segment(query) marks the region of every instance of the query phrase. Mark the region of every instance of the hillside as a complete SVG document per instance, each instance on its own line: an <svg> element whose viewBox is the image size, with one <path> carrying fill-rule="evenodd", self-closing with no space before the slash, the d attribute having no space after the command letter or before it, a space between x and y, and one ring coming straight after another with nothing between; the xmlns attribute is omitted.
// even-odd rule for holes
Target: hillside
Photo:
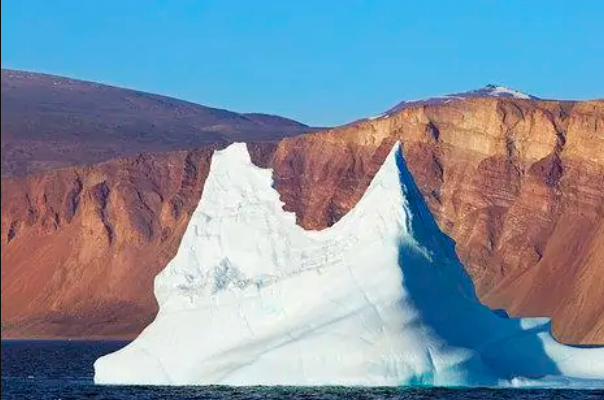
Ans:
<svg viewBox="0 0 604 400"><path fill-rule="evenodd" d="M567 102L480 93L441 101L405 105L379 116L321 132L280 139L286 133L253 135L219 133L220 139L188 144L175 151L168 146L149 149L135 140L127 153L107 153L103 161L79 155L62 163L56 151L54 161L40 164L37 153L29 152L26 160L5 151L4 112L14 106L5 102L3 82L2 168L12 164L11 176L2 176L2 337L132 337L152 319L157 308L152 295L152 279L174 255L191 214L202 193L212 151L233 139L247 141L255 165L274 168L275 185L287 210L296 212L298 223L306 229L322 229L335 223L356 204L396 140L402 141L406 162L440 227L456 241L458 254L473 278L481 299L492 307L507 309L513 315L554 317L554 335L569 343L604 343L604 199L604 101ZM263 125L277 122L298 129L285 119L229 113L229 117ZM37 120L35 109L9 119L15 127L28 126L27 119ZM177 132L183 127L176 122L164 121L167 131ZM21 138L38 135L34 126L28 132L8 135ZM54 136L48 130L41 141Z"/></svg>
<svg viewBox="0 0 604 400"><path fill-rule="evenodd" d="M306 131L308 127L300 123L283 117L260 114L243 114L199 105L163 96L72 79L48 75L3 69L1 83L2 176L19 175L60 167L87 164L143 152L185 149L216 143L227 143L236 140L256 140L279 139L285 136Z"/></svg>

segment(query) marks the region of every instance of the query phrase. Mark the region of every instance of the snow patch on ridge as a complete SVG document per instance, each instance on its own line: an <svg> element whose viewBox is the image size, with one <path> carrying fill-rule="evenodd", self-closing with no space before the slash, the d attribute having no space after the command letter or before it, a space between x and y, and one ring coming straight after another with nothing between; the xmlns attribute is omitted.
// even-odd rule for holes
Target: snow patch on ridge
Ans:
<svg viewBox="0 0 604 400"><path fill-rule="evenodd" d="M486 90L486 94L490 96L497 97L509 97L521 99L531 99L535 98L525 93L503 86L489 85L485 88Z"/></svg>
<svg viewBox="0 0 604 400"><path fill-rule="evenodd" d="M154 291L160 307L157 317L136 340L118 352L102 357L95 364L95 383L103 384L210 385L353 385L504 386L541 383L550 386L567 381L604 385L604 349L578 349L556 343L549 333L549 320L502 318L478 302L471 281L454 253L454 242L440 231L405 166L400 145L396 144L357 205L334 226L322 231L306 231L295 223L295 214L284 212L277 192L273 189L271 171L253 166L245 145L238 143L214 154L202 197L183 237L176 256L156 278Z"/></svg>
<svg viewBox="0 0 604 400"><path fill-rule="evenodd" d="M412 100L406 100L399 103L385 112L367 119L372 120L383 118L387 118L406 108L418 106L436 105L449 103L453 101L460 101L468 98L487 97L494 97L513 98L527 100L538 100L539 98L505 86L490 84L482 88L470 91L440 96L431 97L426 99Z"/></svg>

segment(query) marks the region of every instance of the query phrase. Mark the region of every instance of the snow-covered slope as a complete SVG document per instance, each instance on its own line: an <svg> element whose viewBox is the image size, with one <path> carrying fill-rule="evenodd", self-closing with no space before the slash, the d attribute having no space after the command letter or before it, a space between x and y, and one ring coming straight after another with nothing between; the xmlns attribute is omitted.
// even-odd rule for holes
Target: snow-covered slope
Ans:
<svg viewBox="0 0 604 400"><path fill-rule="evenodd" d="M497 385L569 383L569 377L594 386L604 384L604 349L569 348L554 341L548 332L549 322L543 319L514 320L499 316L477 302L471 282L455 255L453 242L439 230L405 166L400 147L397 143L356 207L331 228L323 231L305 231L295 223L295 215L284 212L278 194L272 187L271 171L253 166L244 144L235 144L214 155L202 197L184 236L176 256L156 279L155 292L160 308L157 318L136 340L118 352L102 357L95 364L95 382L102 384L131 384L326 385Z"/></svg>
<svg viewBox="0 0 604 400"><path fill-rule="evenodd" d="M462 100L470 98L489 97L500 97L528 100L539 100L539 98L504 86L489 84L484 87L474 90L446 95L427 98L419 100L406 100L399 103L389 109L385 112L369 119L373 119L391 116L401 110L409 107L442 104L454 101Z"/></svg>
<svg viewBox="0 0 604 400"><path fill-rule="evenodd" d="M511 88L498 85L490 84L482 88L475 90L457 94L457 96L464 97L504 97L522 99L529 100L533 99L535 100L539 98Z"/></svg>

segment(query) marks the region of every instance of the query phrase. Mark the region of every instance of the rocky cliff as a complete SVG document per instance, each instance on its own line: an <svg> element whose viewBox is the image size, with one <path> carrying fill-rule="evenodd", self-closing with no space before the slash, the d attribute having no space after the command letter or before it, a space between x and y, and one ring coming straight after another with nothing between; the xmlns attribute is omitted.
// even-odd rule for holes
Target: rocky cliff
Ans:
<svg viewBox="0 0 604 400"><path fill-rule="evenodd" d="M323 229L341 218L359 199L395 141L402 141L407 163L442 228L457 241L457 250L473 278L482 301L493 307L504 308L514 315L553 316L555 336L569 343L604 343L604 190L604 101L565 102L499 97L470 97L443 102L411 104L379 117L312 134L269 141L251 140L249 147L256 165L274 168L275 185L285 203L285 208L296 213L299 224L308 229ZM156 308L152 293L152 279L175 253L190 216L201 195L213 149L225 146L222 141L186 150L151 152L114 158L96 164L41 171L22 177L9 175L2 178L1 262L2 266L2 337L132 337L153 318Z"/></svg>
<svg viewBox="0 0 604 400"><path fill-rule="evenodd" d="M471 274L481 299L492 307L504 308L513 315L534 316L552 316L554 332L561 340L576 343L604 343L604 235L604 101L583 102L579 103L509 99L474 98L431 106L424 105L404 109L393 115L369 121L363 121L323 133L282 140L272 160L275 171L276 184L289 210L296 211L300 224L308 228L321 229L337 220L352 207L359 198L385 154L395 140L403 141L407 162L441 227L456 240L458 253Z"/></svg>

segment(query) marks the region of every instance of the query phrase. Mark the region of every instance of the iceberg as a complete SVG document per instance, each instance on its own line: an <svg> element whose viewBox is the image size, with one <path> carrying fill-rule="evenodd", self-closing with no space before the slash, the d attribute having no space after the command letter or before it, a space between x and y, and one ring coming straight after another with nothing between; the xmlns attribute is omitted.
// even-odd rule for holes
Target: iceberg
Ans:
<svg viewBox="0 0 604 400"><path fill-rule="evenodd" d="M321 231L307 231L296 224L295 214L283 211L278 192L272 187L272 171L254 166L243 142L214 153L201 200L193 214L175 257L156 278L154 292L160 308L156 318L135 340L122 349L96 360L94 380L98 384L200 385L230 385L469 386L555 386L557 382L588 382L589 386L604 387L604 348L578 348L557 343L551 335L549 320L541 318L511 319L504 313L491 310L479 302L470 279L456 255L453 241L441 232L406 167L400 142L395 145L358 204L332 227Z"/></svg>

